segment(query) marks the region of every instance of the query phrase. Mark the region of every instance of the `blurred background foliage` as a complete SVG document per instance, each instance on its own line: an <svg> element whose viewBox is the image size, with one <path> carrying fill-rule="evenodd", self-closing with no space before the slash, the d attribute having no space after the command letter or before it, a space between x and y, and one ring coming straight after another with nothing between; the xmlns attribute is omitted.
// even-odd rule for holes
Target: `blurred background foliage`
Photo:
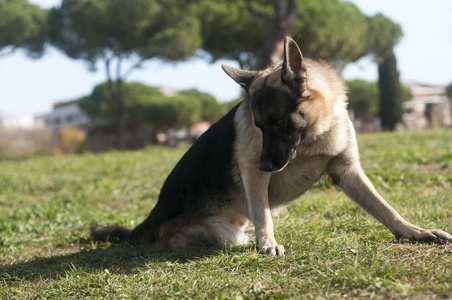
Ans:
<svg viewBox="0 0 452 300"><path fill-rule="evenodd" d="M125 106L127 113L127 118L132 123L141 122L155 130L165 126L178 128L182 128L199 121L215 122L223 114L227 111L227 105L219 103L214 97L209 94L200 92L196 90L189 90L176 92L172 95L164 95L160 89L135 82L126 82L123 87L123 94L125 101ZM91 95L84 97L79 100L79 104L88 115L91 118L100 126L109 126L112 122L112 110L106 82L95 87Z"/></svg>
<svg viewBox="0 0 452 300"><path fill-rule="evenodd" d="M27 0L0 0L0 58L12 53L17 49L22 47L30 57L39 58L43 53L46 39L47 19L48 11L40 8L39 6L29 4Z"/></svg>
<svg viewBox="0 0 452 300"><path fill-rule="evenodd" d="M164 96L158 89L127 81L129 75L147 61L156 58L169 62L186 60L196 54L212 62L221 59L236 60L242 69L260 69L281 58L282 42L285 36L290 35L298 42L305 57L327 60L341 70L349 63L371 54L378 66L380 76L378 84L356 81L350 82L350 108L361 118L380 117L383 129L393 130L402 117L401 102L407 99L399 81L396 58L393 49L403 36L402 28L384 15L366 16L353 3L336 0L235 0L225 1L189 0L62 0L60 5L47 10L31 4L25 0L0 0L0 56L8 55L18 48L24 48L31 57L38 57L44 54L46 47L51 46L57 48L70 58L81 60L94 72L100 65L105 71L105 82L95 87L93 92L80 100L81 106L92 119L96 121L95 126L109 126L116 137L115 148L124 149L124 136L131 124L139 124L153 130L163 126L186 127L199 120L214 122L238 101L228 104L220 104L212 96L196 91L181 91L171 96Z"/></svg>

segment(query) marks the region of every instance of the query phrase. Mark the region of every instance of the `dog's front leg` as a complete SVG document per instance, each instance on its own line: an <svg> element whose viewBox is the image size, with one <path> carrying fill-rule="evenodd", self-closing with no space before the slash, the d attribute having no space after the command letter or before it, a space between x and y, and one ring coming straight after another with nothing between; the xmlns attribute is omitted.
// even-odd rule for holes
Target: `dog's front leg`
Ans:
<svg viewBox="0 0 452 300"><path fill-rule="evenodd" d="M258 170L257 163L245 162L239 163L241 175L245 190L247 201L247 216L253 223L255 227L255 232L260 252L275 255L284 255L285 251L283 245L278 245L274 237L273 223L268 200L268 187L271 175L272 174Z"/></svg>
<svg viewBox="0 0 452 300"><path fill-rule="evenodd" d="M334 166L330 174L335 182L339 184L342 189L346 194L366 211L384 225L395 235L396 239L400 239L405 238L414 241L443 243L452 241L452 236L446 232L437 229L427 230L414 225L404 220L377 192L370 181L365 174L358 161L350 165L346 164Z"/></svg>

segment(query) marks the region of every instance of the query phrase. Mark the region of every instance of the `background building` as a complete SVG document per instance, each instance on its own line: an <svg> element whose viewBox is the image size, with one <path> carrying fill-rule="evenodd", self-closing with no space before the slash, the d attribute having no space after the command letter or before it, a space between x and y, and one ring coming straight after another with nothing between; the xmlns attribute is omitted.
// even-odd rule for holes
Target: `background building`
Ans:
<svg viewBox="0 0 452 300"><path fill-rule="evenodd" d="M58 102L53 105L53 111L47 114L40 116L40 118L44 119L47 126L53 130L58 131L67 126L75 126L81 129L86 130L90 122L89 118L85 113L80 107L77 99L72 101L62 102Z"/></svg>
<svg viewBox="0 0 452 300"><path fill-rule="evenodd" d="M452 114L451 103L448 97L447 98L446 88L442 86L431 86L410 82L410 83L403 84L411 90L413 97L411 101L404 102L403 105L404 110L403 119L404 125L409 129L424 129L434 127L443 126L447 127L452 126Z"/></svg>

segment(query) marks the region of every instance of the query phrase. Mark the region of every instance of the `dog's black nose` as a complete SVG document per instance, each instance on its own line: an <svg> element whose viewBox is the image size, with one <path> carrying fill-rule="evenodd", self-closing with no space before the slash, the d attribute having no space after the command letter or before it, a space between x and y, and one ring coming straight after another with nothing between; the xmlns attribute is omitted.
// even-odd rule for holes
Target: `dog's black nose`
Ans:
<svg viewBox="0 0 452 300"><path fill-rule="evenodd" d="M269 172L273 171L273 166L271 162L272 161L260 161L259 165L259 169L265 172Z"/></svg>

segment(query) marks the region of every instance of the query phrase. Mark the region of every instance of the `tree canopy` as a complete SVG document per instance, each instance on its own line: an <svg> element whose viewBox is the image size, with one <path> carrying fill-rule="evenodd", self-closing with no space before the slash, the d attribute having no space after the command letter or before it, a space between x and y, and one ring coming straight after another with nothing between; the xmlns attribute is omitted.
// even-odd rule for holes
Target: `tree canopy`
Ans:
<svg viewBox="0 0 452 300"><path fill-rule="evenodd" d="M90 95L82 98L79 100L79 104L85 112L93 121L97 125L110 127L115 122L114 117L112 104L109 98L108 83L103 83L96 86ZM130 82L124 84L123 89L123 94L126 111L129 117L128 120L133 120L138 117L134 115L134 111L138 111L137 106L141 103L146 101L145 99L160 98L164 97L158 88L148 86L140 83Z"/></svg>
<svg viewBox="0 0 452 300"><path fill-rule="evenodd" d="M39 57L43 54L45 41L45 33L47 18L47 11L35 5L29 4L28 0L0 0L0 57L11 53L18 48L22 48L26 50L27 54L32 57Z"/></svg>
<svg viewBox="0 0 452 300"><path fill-rule="evenodd" d="M215 122L221 117L223 110L221 106L214 97L208 94L200 92L196 90L189 90L185 91L181 91L174 95L168 97L164 96L156 97L144 97L138 104L133 111L134 115L138 117L145 124L154 129L165 127L183 128L199 121Z"/></svg>
<svg viewBox="0 0 452 300"><path fill-rule="evenodd" d="M156 130L162 127L173 127L178 128L187 127L196 122L201 121L216 122L225 110L216 100L213 96L194 90L181 91L171 96L166 96L157 88L134 82L128 82L123 84L123 96L128 123L129 127L145 126L152 129ZM114 122L112 111L113 110L108 91L108 83L104 83L95 87L91 95L80 99L79 103L82 108L97 126L108 128L112 126Z"/></svg>
<svg viewBox="0 0 452 300"><path fill-rule="evenodd" d="M97 61L102 61L106 70L107 84L112 111L117 129L117 148L124 149L124 136L126 131L127 117L122 88L123 82L134 69L140 67L144 61L154 58L158 58L166 60L182 60L193 55L201 45L200 23L193 13L189 0L63 0L60 7L52 10L50 16L50 26L51 30L49 35L51 43L72 58L85 60L94 70ZM124 72L122 68L124 60L133 60L131 67Z"/></svg>
<svg viewBox="0 0 452 300"><path fill-rule="evenodd" d="M285 34L291 34L300 44L302 52L306 57L319 58L335 62L338 66L343 66L348 62L354 61L367 54L369 50L366 44L366 37L369 20L354 4L337 0L296 0L292 9L298 10L298 14L294 21L293 27ZM203 49L212 54L213 59L230 58L238 60L242 67L255 68L257 53L263 44L271 22L261 22L254 19L247 9L246 2L252 4L252 11L263 19L268 18L268 20L276 18L275 4L278 1L276 7L280 7L282 12L290 5L289 1L276 0L272 1L254 0L236 0L216 2L206 0L202 1L200 18L203 25ZM288 18L293 17L286 14ZM268 60L265 64L271 63Z"/></svg>
<svg viewBox="0 0 452 300"><path fill-rule="evenodd" d="M368 21L368 17L361 12L353 3L336 0L299 0L299 8L300 12L292 32L293 37L299 41L303 54L308 57L327 60L336 63L339 67L343 67L346 63L355 61L369 53L366 44L366 40Z"/></svg>
<svg viewBox="0 0 452 300"><path fill-rule="evenodd" d="M199 2L198 11L198 15L202 25L202 48L210 54L213 60L224 58L238 61L241 67L249 69L255 65L255 55L262 43L265 33L265 26L251 18L246 8L245 0L215 1L204 0Z"/></svg>
<svg viewBox="0 0 452 300"><path fill-rule="evenodd" d="M369 19L368 31L366 35L366 40L368 45L369 51L373 53L376 61L380 65L385 59L393 55L393 50L403 36L402 30L399 24L395 23L390 19L379 13Z"/></svg>
<svg viewBox="0 0 452 300"><path fill-rule="evenodd" d="M184 9L184 5L189 1L164 0L130 0L126 1L118 0L63 0L61 7L52 10L50 20L51 26L50 39L53 45L65 52L70 58L83 59L93 64L100 60L125 59L134 55L138 57L138 62L155 57L171 60L182 60L194 54L195 50L199 48L201 43L200 34L200 25L197 19L190 14L190 9Z"/></svg>

